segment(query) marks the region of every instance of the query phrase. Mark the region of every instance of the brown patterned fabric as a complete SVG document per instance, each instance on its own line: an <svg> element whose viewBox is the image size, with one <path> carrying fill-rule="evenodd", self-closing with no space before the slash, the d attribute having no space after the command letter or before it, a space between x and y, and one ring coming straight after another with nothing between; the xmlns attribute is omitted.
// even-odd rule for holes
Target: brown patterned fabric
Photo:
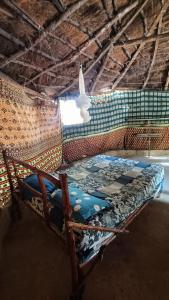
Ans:
<svg viewBox="0 0 169 300"><path fill-rule="evenodd" d="M157 134L160 136L151 138L151 150L165 150L169 149L169 127L155 127L150 130L149 128L138 128L132 127L134 128L128 128L126 131L125 144L125 148L131 150L147 150L149 147L149 142L147 137L139 137L139 134L145 134L150 133Z"/></svg>
<svg viewBox="0 0 169 300"><path fill-rule="evenodd" d="M126 131L125 127L124 129L120 129L107 133L99 135L91 136L83 138L81 138L67 142L63 145L63 155L65 160L69 162L88 156L94 155L108 150L119 149L117 150L123 149L124 145L124 138Z"/></svg>
<svg viewBox="0 0 169 300"><path fill-rule="evenodd" d="M30 99L25 93L23 88L10 82L0 78L0 150L7 149L8 154L28 162L33 165L35 165L41 169L47 171L52 171L59 167L61 163L62 150L61 139L60 110L58 105L52 102L40 103L35 100ZM9 198L9 185L5 168L4 163L2 158L2 154L0 154L0 206L5 204Z"/></svg>

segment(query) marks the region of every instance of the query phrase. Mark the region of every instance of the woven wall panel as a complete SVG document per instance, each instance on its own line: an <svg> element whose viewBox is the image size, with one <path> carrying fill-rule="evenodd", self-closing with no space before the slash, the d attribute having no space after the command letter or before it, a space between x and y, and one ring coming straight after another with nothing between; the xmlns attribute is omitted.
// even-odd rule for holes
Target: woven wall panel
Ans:
<svg viewBox="0 0 169 300"><path fill-rule="evenodd" d="M24 160L46 171L52 171L59 167L61 163L62 150L61 139L60 112L58 106L52 103L40 104L27 97L23 89L17 85L0 78L0 152L1 154L2 149L7 149L8 154L20 159ZM4 205L9 198L9 185L5 168L2 156L0 153L0 206ZM26 173L23 169L22 173Z"/></svg>

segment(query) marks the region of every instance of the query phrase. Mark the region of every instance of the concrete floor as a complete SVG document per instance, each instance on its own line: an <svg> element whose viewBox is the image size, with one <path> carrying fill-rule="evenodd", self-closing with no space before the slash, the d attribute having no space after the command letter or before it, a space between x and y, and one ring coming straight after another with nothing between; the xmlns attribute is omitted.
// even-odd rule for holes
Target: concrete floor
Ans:
<svg viewBox="0 0 169 300"><path fill-rule="evenodd" d="M84 296L84 300L146 300L169 300L169 154L160 157L157 153L150 158L136 156L141 160L149 160L162 163L165 169L165 180L163 192L160 198L150 204L137 218L134 223L129 226L130 234L118 237L112 244L107 247L102 263L97 265L88 278ZM60 243L53 233L45 226L41 220L27 209L23 207L23 219L9 228L8 233L4 241L0 269L0 299L5 300L67 300L70 292L70 274L69 259L65 249ZM137 158L132 153L130 158Z"/></svg>

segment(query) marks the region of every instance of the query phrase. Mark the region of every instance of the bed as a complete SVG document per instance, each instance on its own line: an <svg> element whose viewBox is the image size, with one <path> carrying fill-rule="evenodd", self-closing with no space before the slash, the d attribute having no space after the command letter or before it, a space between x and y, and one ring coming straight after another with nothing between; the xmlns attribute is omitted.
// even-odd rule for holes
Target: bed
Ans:
<svg viewBox="0 0 169 300"><path fill-rule="evenodd" d="M156 197L162 188L164 176L164 170L161 165L148 163L125 159L119 157L103 155L99 155L77 162L71 167L48 174L31 166L26 163L10 157L4 152L4 159L6 163L13 201L15 205L18 198L21 199L39 215L44 218L48 226L60 236L62 240L67 241L71 260L72 274L72 299L80 299L82 294L82 289L84 284L84 280L89 272L97 261L102 255L105 248L118 234L127 233L126 227L142 210L150 201ZM25 178L21 178L18 171L21 166L30 170L31 174ZM14 175L17 180L17 187L15 188L13 182L13 177L11 169L11 163L14 170ZM84 267L91 265L86 275L83 271Z"/></svg>

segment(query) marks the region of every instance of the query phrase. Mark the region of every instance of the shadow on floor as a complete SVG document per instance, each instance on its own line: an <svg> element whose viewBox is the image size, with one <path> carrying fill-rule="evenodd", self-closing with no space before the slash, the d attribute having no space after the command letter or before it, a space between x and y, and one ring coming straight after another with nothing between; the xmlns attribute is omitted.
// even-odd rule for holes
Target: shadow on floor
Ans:
<svg viewBox="0 0 169 300"><path fill-rule="evenodd" d="M156 201L154 201L139 215L135 221L129 228L130 234L119 236L112 244L107 247L102 263L97 265L88 278L84 296L84 300L113 300L159 300L169 300L169 204ZM23 219L19 222L11 227L7 236L4 242L3 256L1 262L1 270L0 289L1 299L6 300L16 299L19 300L67 300L70 292L70 272L69 259L66 250L58 239L45 225L41 220L26 208L23 208Z"/></svg>

